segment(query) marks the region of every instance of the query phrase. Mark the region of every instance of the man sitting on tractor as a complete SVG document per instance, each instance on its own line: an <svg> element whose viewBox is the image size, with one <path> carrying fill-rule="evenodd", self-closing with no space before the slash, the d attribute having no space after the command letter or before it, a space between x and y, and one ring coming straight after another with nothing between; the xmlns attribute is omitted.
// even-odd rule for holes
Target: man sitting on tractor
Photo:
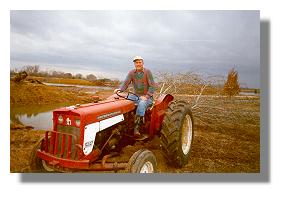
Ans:
<svg viewBox="0 0 285 198"><path fill-rule="evenodd" d="M142 57L140 56L135 56L133 60L135 68L129 72L123 83L121 84L119 88L114 90L114 93L117 93L119 91L125 91L128 87L130 83L132 83L135 91L135 94L139 96L139 100L135 101L136 105L137 103L137 108L135 118L135 120L134 137L139 139L140 135L139 129L143 122L143 118L148 107L150 107L153 103L153 95L155 91L155 83L152 74L150 70L144 67L144 62Z"/></svg>

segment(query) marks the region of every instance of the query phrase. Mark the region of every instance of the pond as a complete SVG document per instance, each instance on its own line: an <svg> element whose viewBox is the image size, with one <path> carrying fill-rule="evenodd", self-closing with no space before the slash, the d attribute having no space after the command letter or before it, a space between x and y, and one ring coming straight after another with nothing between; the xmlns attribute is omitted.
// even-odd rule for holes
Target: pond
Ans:
<svg viewBox="0 0 285 198"><path fill-rule="evenodd" d="M50 105L31 105L16 107L11 107L10 112L10 120L13 121L19 122L26 126L30 126L34 127L35 130L52 130L53 125L52 114L53 110L63 107L67 106L71 106L73 104L67 103L60 103L62 104Z"/></svg>
<svg viewBox="0 0 285 198"><path fill-rule="evenodd" d="M253 96L257 96L261 94L258 93L250 92L240 92L239 95Z"/></svg>
<svg viewBox="0 0 285 198"><path fill-rule="evenodd" d="M90 89L103 90L111 90L115 89L113 87L103 86L95 86L81 85L65 84L49 83L43 83L50 86L65 87L71 87L86 88Z"/></svg>
<svg viewBox="0 0 285 198"><path fill-rule="evenodd" d="M34 127L35 130L52 130L53 125L52 114L53 110L63 107L74 105L75 104L69 103L60 103L62 104L44 105L37 105L15 106L11 106L10 111L10 120L13 121L19 122L26 126L30 126ZM47 83L43 83L50 86L65 87L68 89L78 88L84 90L84 92L89 93L95 94L98 90L112 90L115 88L103 86L95 86L79 85L65 84Z"/></svg>

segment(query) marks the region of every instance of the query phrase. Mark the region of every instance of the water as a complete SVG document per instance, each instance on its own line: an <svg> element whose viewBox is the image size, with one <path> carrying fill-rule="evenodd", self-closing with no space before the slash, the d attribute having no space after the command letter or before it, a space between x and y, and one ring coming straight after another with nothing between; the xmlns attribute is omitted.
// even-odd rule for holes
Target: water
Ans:
<svg viewBox="0 0 285 198"><path fill-rule="evenodd" d="M52 130L53 125L52 124L52 111L48 111L48 112L39 113L34 115L28 116L27 114L17 115L17 119L23 124L27 126L32 126L37 130Z"/></svg>
<svg viewBox="0 0 285 198"><path fill-rule="evenodd" d="M242 95L251 96L258 96L259 94L260 93L248 92L241 92L238 94Z"/></svg>
<svg viewBox="0 0 285 198"><path fill-rule="evenodd" d="M18 107L11 107L10 119L13 121L19 122L26 126L30 126L34 127L35 130L52 130L53 126L52 113L55 109L63 107L72 105L73 104L63 103L62 104L50 105L30 105Z"/></svg>
<svg viewBox="0 0 285 198"><path fill-rule="evenodd" d="M52 130L53 126L52 113L55 109L68 106L74 105L75 104L67 103L60 103L62 104L44 105L29 105L17 107L13 106L11 108L10 117L11 121L14 121L19 122L26 126L30 126L34 127L35 130ZM73 87L82 88L86 89L86 93L96 93L98 89L99 90L111 90L115 89L111 87L100 86L96 86L76 85L65 84L47 83L43 83L50 86L67 87Z"/></svg>
<svg viewBox="0 0 285 198"><path fill-rule="evenodd" d="M106 86L95 86L81 85L65 84L49 83L43 83L50 86L66 87L70 87L73 86L71 87L86 88L100 90L113 90L114 88Z"/></svg>

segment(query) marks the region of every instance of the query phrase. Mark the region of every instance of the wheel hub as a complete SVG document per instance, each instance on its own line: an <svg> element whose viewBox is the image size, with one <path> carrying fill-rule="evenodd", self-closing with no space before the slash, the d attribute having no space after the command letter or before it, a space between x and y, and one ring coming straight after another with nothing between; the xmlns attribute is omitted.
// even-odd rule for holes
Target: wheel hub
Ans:
<svg viewBox="0 0 285 198"><path fill-rule="evenodd" d="M146 164L145 162L140 171L140 173L153 173L154 171L154 170L153 166L151 162L147 161Z"/></svg>
<svg viewBox="0 0 285 198"><path fill-rule="evenodd" d="M44 168L47 172L52 172L55 170L51 168L47 165L46 161L42 160L42 164Z"/></svg>
<svg viewBox="0 0 285 198"><path fill-rule="evenodd" d="M189 153L191 145L192 139L192 124L190 115L187 114L184 119L184 121L182 127L182 136L181 134L182 150L185 155L187 155Z"/></svg>

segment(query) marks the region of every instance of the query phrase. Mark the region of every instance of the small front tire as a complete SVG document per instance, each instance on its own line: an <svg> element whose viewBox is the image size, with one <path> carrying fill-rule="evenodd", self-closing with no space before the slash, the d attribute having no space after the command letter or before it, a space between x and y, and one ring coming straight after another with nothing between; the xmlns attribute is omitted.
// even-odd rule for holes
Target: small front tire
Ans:
<svg viewBox="0 0 285 198"><path fill-rule="evenodd" d="M128 167L127 168L128 172L133 173L156 173L157 171L157 163L155 155L149 150L145 149L141 149L137 151L136 151L131 157L128 163Z"/></svg>
<svg viewBox="0 0 285 198"><path fill-rule="evenodd" d="M33 172L45 172L45 168L44 170L42 159L41 159L37 156L37 152L40 148L41 150L42 140L45 138L41 138L34 146L31 153L29 163L30 167L30 171Z"/></svg>

